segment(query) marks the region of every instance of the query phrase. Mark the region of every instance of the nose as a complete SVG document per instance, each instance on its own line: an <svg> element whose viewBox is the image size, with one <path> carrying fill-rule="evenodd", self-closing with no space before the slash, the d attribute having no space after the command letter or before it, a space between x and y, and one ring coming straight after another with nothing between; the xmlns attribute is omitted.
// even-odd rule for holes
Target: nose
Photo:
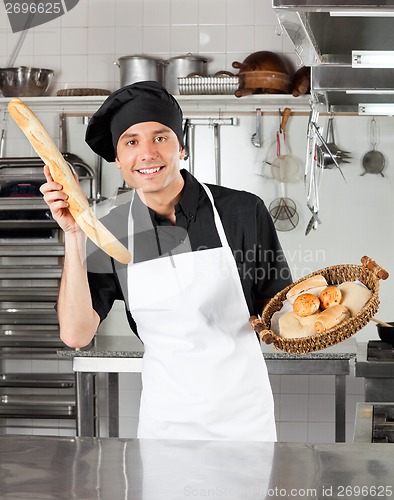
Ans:
<svg viewBox="0 0 394 500"><path fill-rule="evenodd" d="M156 143L148 141L146 141L141 145L140 156L140 160L143 161L148 162L154 160L158 157L158 151L157 153Z"/></svg>

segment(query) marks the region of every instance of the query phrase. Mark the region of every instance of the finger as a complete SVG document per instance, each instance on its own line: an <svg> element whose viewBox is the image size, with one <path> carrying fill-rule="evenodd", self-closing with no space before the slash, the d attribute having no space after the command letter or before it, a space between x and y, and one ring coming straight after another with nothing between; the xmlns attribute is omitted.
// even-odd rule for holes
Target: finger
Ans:
<svg viewBox="0 0 394 500"><path fill-rule="evenodd" d="M68 199L68 195L63 192L63 191L58 190L54 190L50 189L52 190L44 191L44 197L43 195L44 200L47 204L51 204L57 201L65 201ZM43 187L47 185L42 186Z"/></svg>
<svg viewBox="0 0 394 500"><path fill-rule="evenodd" d="M49 182L47 182L41 185L39 189L42 194L45 195L48 193L53 192L59 192L62 190L62 186L59 184L53 181Z"/></svg>
<svg viewBox="0 0 394 500"><path fill-rule="evenodd" d="M51 175L50 170L48 165L45 165L43 169L44 170L44 174L46 178L46 179L48 182L53 181L53 179Z"/></svg>
<svg viewBox="0 0 394 500"><path fill-rule="evenodd" d="M63 212L64 209L68 209L69 207L69 205L67 201L65 200L56 200L50 204L50 209L51 211L54 215L58 213Z"/></svg>

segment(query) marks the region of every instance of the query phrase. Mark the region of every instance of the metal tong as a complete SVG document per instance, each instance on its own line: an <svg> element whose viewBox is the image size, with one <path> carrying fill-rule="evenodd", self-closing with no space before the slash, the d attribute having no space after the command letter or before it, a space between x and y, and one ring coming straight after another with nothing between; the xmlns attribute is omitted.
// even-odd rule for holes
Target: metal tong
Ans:
<svg viewBox="0 0 394 500"><path fill-rule="evenodd" d="M307 191L307 206L311 212L312 216L306 228L305 235L308 235L312 229L316 230L321 221L318 215L319 209L319 190L321 179L323 169L318 166L321 159L321 153L317 143L318 131L316 124L319 114L316 106L312 104L311 111L309 116L307 138L307 151L305 167L304 180L305 187Z"/></svg>
<svg viewBox="0 0 394 500"><path fill-rule="evenodd" d="M334 136L333 123L334 116L330 114L328 121L326 138L324 143L326 151L324 153L323 159L324 167L329 168L333 168L334 164L336 166L341 163L350 163L348 160L352 158L350 151L343 151L336 145Z"/></svg>

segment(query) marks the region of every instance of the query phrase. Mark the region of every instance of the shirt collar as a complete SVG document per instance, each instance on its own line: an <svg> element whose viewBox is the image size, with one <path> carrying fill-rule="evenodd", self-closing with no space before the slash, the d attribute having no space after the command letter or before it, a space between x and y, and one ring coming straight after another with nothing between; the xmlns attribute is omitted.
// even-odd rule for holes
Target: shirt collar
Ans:
<svg viewBox="0 0 394 500"><path fill-rule="evenodd" d="M180 171L184 181L184 186L181 197L178 203L175 207L176 212L180 208L184 213L187 218L193 222L196 218L196 214L198 205L200 190L200 185L196 179L185 168Z"/></svg>
<svg viewBox="0 0 394 500"><path fill-rule="evenodd" d="M180 199L175 208L175 213L182 211L187 218L191 221L196 221L196 215L199 199L200 189L200 185L196 178L189 173L186 169L181 169L180 172L184 180L184 185ZM138 196L136 196L133 205L133 215L137 216L137 220L144 219L149 212L151 219L153 220L160 220L161 216L145 206Z"/></svg>

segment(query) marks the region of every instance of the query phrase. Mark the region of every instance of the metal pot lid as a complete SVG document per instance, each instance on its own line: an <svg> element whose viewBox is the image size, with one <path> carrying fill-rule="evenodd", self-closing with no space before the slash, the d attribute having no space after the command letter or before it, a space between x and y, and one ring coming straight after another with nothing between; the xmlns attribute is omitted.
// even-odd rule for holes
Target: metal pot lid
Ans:
<svg viewBox="0 0 394 500"><path fill-rule="evenodd" d="M131 59L150 60L159 62L162 60L160 59L152 56L142 55L127 55L118 58L118 61Z"/></svg>
<svg viewBox="0 0 394 500"><path fill-rule="evenodd" d="M184 60L197 61L208 62L208 59L205 57L197 55L194 55L190 53L189 53L185 55L176 56L169 59L168 60L168 61L179 60Z"/></svg>

